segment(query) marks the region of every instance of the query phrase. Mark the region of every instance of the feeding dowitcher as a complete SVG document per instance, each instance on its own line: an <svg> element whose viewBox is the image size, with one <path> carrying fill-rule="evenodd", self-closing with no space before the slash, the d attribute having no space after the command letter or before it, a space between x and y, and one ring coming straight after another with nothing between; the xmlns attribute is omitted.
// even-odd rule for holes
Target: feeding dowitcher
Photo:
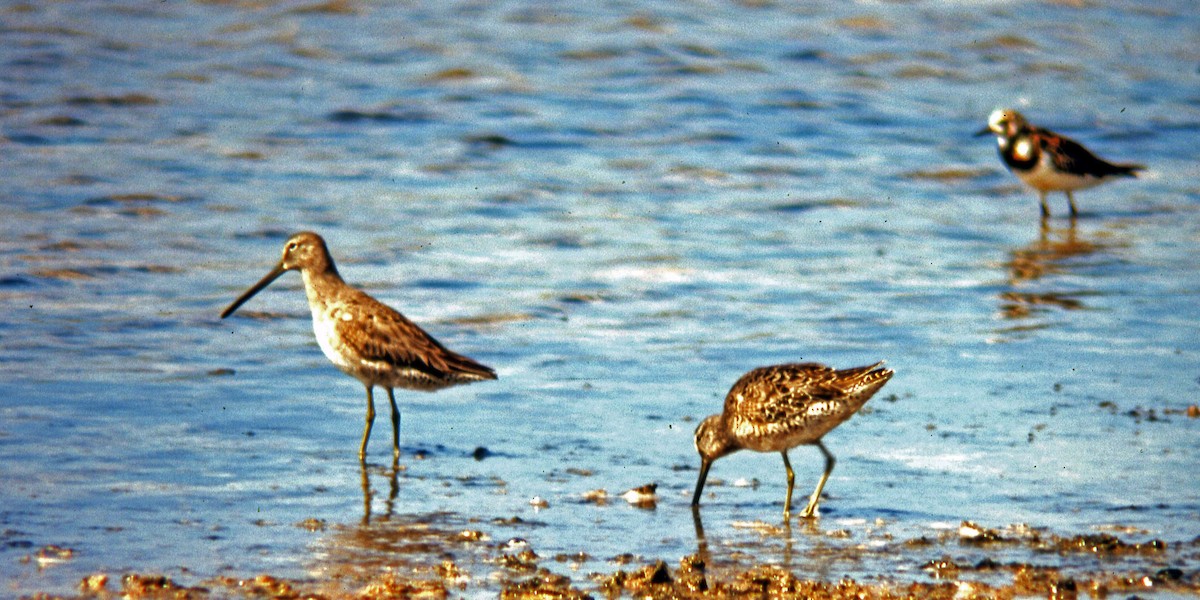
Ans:
<svg viewBox="0 0 1200 600"><path fill-rule="evenodd" d="M399 414L392 388L433 391L456 385L497 378L493 369L449 350L403 315L343 281L322 238L316 233L300 232L287 239L280 261L272 270L221 313L221 319L226 317L288 270L300 270L312 314L315 336L326 357L340 369L365 384L367 397L367 414L359 454L360 460L364 460L375 415L373 392L375 386L386 388L392 411L393 457L399 457Z"/></svg>
<svg viewBox="0 0 1200 600"><path fill-rule="evenodd" d="M742 449L764 452L780 452L786 469L788 486L784 507L784 520L789 519L794 482L794 474L788 458L788 450L800 445L816 445L825 457L825 469L801 517L807 518L815 514L822 490L835 464L835 458L821 442L822 436L852 416L892 377L894 371L880 367L881 362L874 365L838 370L816 363L785 364L758 368L743 375L733 386L726 396L723 413L705 418L695 431L695 445L701 457L701 467L692 502L698 506L709 469L715 460Z"/></svg>
<svg viewBox="0 0 1200 600"><path fill-rule="evenodd" d="M1077 209L1073 199L1072 191L1090 188L1116 177L1136 177L1136 172L1146 168L1135 164L1113 164L1099 158L1078 142L1045 129L1031 125L1019 112L1009 109L998 109L989 115L988 126L977 132L977 136L992 134L997 136L999 153L1007 167L1027 185L1038 192L1043 219L1051 214L1046 201L1048 192L1061 191L1067 196L1071 218L1077 216Z"/></svg>

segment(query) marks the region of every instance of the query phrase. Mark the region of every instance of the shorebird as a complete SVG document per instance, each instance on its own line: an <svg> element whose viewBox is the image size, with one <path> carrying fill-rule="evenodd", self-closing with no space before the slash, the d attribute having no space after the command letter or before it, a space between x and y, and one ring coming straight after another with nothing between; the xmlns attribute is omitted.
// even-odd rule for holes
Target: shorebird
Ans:
<svg viewBox="0 0 1200 600"><path fill-rule="evenodd" d="M783 512L785 521L789 518L795 476L788 458L788 450L800 445L816 445L825 457L825 469L801 517L807 518L816 515L820 495L834 467L835 459L821 441L822 436L851 417L892 377L893 372L879 364L839 370L816 363L787 364L757 368L745 374L735 383L726 396L722 413L709 416L700 423L695 432L695 445L701 457L701 467L692 502L692 506L698 506L709 469L715 460L742 449L781 453L787 475L787 492Z"/></svg>
<svg viewBox="0 0 1200 600"><path fill-rule="evenodd" d="M399 458L399 412L394 398L393 387L430 392L456 385L497 378L493 369L448 349L400 313L346 283L340 276L323 239L314 232L299 232L290 237L285 244L280 261L270 272L225 309L220 316L225 319L244 303L287 271L300 270L311 311L315 336L326 357L340 370L362 382L366 388L368 409L358 458L365 461L366 451L375 415L373 389L377 385L386 389L392 410L393 458Z"/></svg>
<svg viewBox="0 0 1200 600"><path fill-rule="evenodd" d="M1019 112L1009 109L998 109L991 113L986 127L977 132L976 137L994 133L997 137L999 154L1006 165L1021 181L1039 193L1042 217L1047 218L1050 214L1046 199L1049 192L1062 191L1067 196L1071 218L1077 217L1077 211L1072 191L1094 187L1115 177L1136 177L1136 172L1146 167L1134 164L1113 164L1099 158L1078 142L1066 137L1030 124Z"/></svg>

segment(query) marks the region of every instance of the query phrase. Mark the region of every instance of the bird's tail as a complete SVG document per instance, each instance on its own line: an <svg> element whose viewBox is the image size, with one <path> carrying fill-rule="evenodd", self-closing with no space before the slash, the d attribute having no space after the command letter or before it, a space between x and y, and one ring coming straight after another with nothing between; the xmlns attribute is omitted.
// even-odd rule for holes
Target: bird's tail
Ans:
<svg viewBox="0 0 1200 600"><path fill-rule="evenodd" d="M1138 164L1111 164L1112 170L1111 174L1117 176L1137 178L1137 171L1147 170L1145 166Z"/></svg>
<svg viewBox="0 0 1200 600"><path fill-rule="evenodd" d="M462 382L470 382L488 380L494 380L498 378L494 370L490 367L476 361L463 355L453 354L453 357L446 362L450 362L453 369L453 378Z"/></svg>
<svg viewBox="0 0 1200 600"><path fill-rule="evenodd" d="M837 371L837 379L844 382L844 387L854 395L862 395L868 398L878 391L881 387L889 381L894 374L893 370L881 367L885 363L881 361L871 365L844 369Z"/></svg>

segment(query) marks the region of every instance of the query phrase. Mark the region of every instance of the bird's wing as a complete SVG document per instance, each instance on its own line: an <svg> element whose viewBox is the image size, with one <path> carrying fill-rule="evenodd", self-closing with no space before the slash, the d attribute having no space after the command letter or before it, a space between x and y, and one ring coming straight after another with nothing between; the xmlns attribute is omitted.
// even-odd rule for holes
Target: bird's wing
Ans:
<svg viewBox="0 0 1200 600"><path fill-rule="evenodd" d="M368 296L363 292L340 309L351 317L338 319L336 328L343 341L353 348L362 360L382 362L394 367L415 369L437 379L453 378L460 375L474 376L480 378L495 378L494 370L449 350L405 316Z"/></svg>
<svg viewBox="0 0 1200 600"><path fill-rule="evenodd" d="M727 394L725 414L732 414L760 424L783 423L790 420L811 418L812 413L841 412L837 407L853 405L853 411L862 403L854 401L865 391L868 397L891 376L891 371L879 368L880 364L838 370L816 363L796 363L755 369L741 378Z"/></svg>
<svg viewBox="0 0 1200 600"><path fill-rule="evenodd" d="M1081 144L1069 138L1044 129L1036 129L1035 134L1039 144L1051 157L1056 168L1063 172L1100 177L1117 174L1127 174L1140 167L1136 165L1116 165L1098 157Z"/></svg>
<svg viewBox="0 0 1200 600"><path fill-rule="evenodd" d="M817 363L800 363L759 368L748 373L736 382L726 398L725 414L742 415L755 421L776 422L798 412L797 408L815 401L834 397L841 392L834 386L836 373L832 368Z"/></svg>

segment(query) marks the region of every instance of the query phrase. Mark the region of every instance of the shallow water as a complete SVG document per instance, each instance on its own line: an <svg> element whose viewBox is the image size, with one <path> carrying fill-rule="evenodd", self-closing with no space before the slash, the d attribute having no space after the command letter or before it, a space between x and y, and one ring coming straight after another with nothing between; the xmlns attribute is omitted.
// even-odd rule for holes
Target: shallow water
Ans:
<svg viewBox="0 0 1200 600"><path fill-rule="evenodd" d="M532 1L420 6L254 1L5 4L0 12L0 224L0 365L0 566L8 593L69 592L90 572L159 572L188 583L217 575L313 577L352 565L437 563L438 555L382 550L370 539L378 523L482 530L495 541L521 536L542 556L586 554L581 570L610 570L619 554L676 562L699 547L689 502L697 465L691 432L740 374L759 365L811 359L844 367L886 359L897 375L864 411L825 438L838 460L816 530L765 531L754 522L777 524L785 487L779 457L742 453L717 462L701 510L706 548L732 561L787 562L811 577L924 577L922 556L822 562L819 550L838 531L855 543L938 535L967 518L993 528L1020 523L1065 535L1117 529L1135 540L1191 541L1200 534L1200 491L1195 478L1200 421L1184 414L1200 397L1200 188L1193 142L1200 128L1200 16L1189 1L1107 7L1017 3L636 3L552 10ZM298 276L289 274L224 322L217 313L272 266L287 234L307 228L324 234L345 278L407 314L450 347L497 368L501 380L428 394L400 393L404 453L392 496L385 426L375 429L366 497L356 453L363 412L362 386L330 367L314 343ZM1083 141L1104 157L1150 165L1142 178L1078 193L1082 219L1038 225L1036 197L1002 169L991 139L970 137L1001 104ZM655 510L582 501L591 489L617 494L646 482L659 484ZM817 451L793 450L798 499L809 492L821 469ZM73 549L70 560L51 563L28 559L49 544ZM1194 551L1169 563L1194 574Z"/></svg>

